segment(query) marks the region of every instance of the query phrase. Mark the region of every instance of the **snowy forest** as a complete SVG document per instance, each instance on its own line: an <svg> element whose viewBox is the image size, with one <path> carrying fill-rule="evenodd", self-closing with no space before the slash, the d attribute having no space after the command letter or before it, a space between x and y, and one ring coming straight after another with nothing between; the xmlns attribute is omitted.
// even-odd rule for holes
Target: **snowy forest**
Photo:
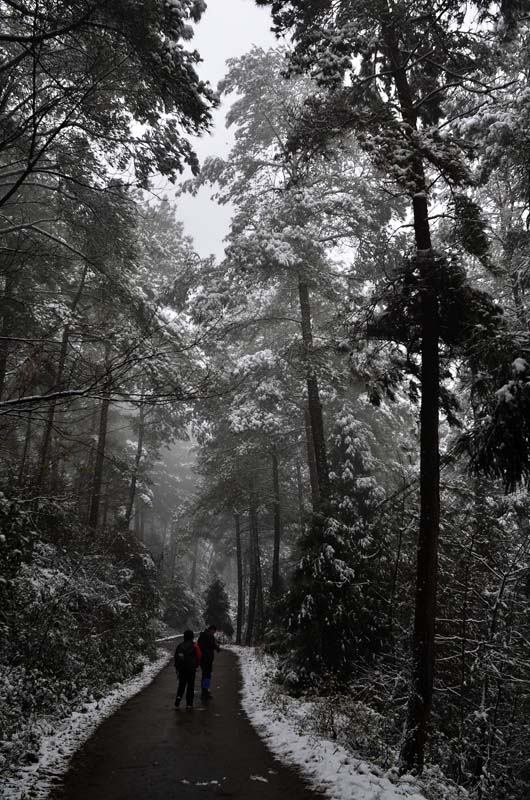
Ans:
<svg viewBox="0 0 530 800"><path fill-rule="evenodd" d="M321 698L321 730L334 740L338 734L333 708L340 706L347 745L381 768L434 777L430 799L526 800L530 792L530 235L530 2L526 0L254 0L277 43L230 58L218 87L200 77L194 30L209 10L204 0L0 0L0 770L15 770L35 757L40 719L62 719L142 670L163 634L212 623L237 645L260 648L274 659L277 694ZM179 216L179 204L205 193L231 214L222 255L203 256ZM220 106L231 136L229 153L197 158L195 143L207 137Z"/></svg>

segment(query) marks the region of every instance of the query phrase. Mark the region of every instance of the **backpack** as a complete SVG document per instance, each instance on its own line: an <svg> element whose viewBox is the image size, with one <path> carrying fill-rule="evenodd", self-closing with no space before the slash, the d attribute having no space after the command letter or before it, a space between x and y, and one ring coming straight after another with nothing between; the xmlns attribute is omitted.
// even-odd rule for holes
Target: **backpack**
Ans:
<svg viewBox="0 0 530 800"><path fill-rule="evenodd" d="M175 666L177 670L182 669L190 670L196 668L197 664L196 652L194 643L191 641L183 641L177 647L175 653Z"/></svg>

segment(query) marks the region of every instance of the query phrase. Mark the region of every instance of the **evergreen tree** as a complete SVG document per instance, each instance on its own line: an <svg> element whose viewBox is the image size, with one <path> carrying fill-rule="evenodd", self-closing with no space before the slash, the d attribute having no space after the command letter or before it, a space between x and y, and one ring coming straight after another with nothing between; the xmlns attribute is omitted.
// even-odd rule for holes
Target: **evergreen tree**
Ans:
<svg viewBox="0 0 530 800"><path fill-rule="evenodd" d="M204 608L203 617L206 625L213 625L229 637L232 637L234 630L230 617L230 604L228 595L226 591L224 583L219 578L215 578L207 588L204 594Z"/></svg>
<svg viewBox="0 0 530 800"><path fill-rule="evenodd" d="M456 85L463 94L473 87L477 68L484 64L482 39L471 29L462 29L468 5L460 2L402 4L324 0L257 0L258 4L271 6L277 32L290 32L295 45L292 61L294 68L313 75L329 94L308 103L307 122L290 141L292 151L323 146L341 130L356 130L366 150L410 199L415 241L414 267L419 277L418 290L421 354L420 461L420 512L414 638L414 669L408 730L403 752L405 767L422 769L432 708L435 655L435 631L440 505L439 386L440 382L439 344L440 340L439 293L440 260L434 249L429 211L430 188L441 179L454 189L469 182L466 146L451 136L451 113L445 105ZM477 2L478 17L495 23L502 10Z"/></svg>

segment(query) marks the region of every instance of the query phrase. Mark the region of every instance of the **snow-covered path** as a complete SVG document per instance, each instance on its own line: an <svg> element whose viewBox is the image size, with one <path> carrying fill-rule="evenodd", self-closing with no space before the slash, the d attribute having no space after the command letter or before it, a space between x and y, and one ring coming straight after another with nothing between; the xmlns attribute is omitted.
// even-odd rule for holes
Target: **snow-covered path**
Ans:
<svg viewBox="0 0 530 800"><path fill-rule="evenodd" d="M93 736L76 754L63 781L53 789L50 797L54 800L158 800L229 797L245 800L316 800L321 795L310 790L294 769L285 766L272 755L249 722L240 704L241 678L236 655L223 650L216 659L213 678L214 699L206 705L196 700L194 711L174 710L175 674L171 665L162 670L151 685L132 698L101 725Z"/></svg>

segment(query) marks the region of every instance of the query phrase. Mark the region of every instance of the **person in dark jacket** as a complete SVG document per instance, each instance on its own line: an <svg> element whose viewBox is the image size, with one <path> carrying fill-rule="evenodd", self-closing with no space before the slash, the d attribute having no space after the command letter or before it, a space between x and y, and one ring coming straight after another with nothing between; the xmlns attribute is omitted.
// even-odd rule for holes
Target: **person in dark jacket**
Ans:
<svg viewBox="0 0 530 800"><path fill-rule="evenodd" d="M201 697L208 700L212 696L210 692L211 677L215 652L220 650L220 646L215 637L216 630L216 626L210 624L199 636L198 643L202 653L201 666L202 677L201 684Z"/></svg>
<svg viewBox="0 0 530 800"><path fill-rule="evenodd" d="M195 680L195 674L197 668L201 662L201 650L197 643L193 642L194 634L192 630L185 630L183 636L183 642L176 646L175 655L175 667L178 677L178 683L177 694L175 700L175 707L178 708L186 691L186 705L189 710L193 707Z"/></svg>

